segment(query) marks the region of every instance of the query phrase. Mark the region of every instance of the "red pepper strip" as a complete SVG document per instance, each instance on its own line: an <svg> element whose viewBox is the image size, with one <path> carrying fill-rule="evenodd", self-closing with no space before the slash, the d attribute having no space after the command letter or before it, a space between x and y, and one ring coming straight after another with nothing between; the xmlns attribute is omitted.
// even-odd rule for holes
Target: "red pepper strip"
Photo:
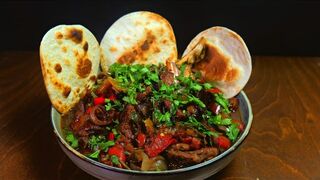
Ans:
<svg viewBox="0 0 320 180"><path fill-rule="evenodd" d="M113 141L115 138L115 136L111 131L108 135L108 140Z"/></svg>
<svg viewBox="0 0 320 180"><path fill-rule="evenodd" d="M107 99L110 99L110 101L115 101L117 99L115 95L113 94Z"/></svg>
<svg viewBox="0 0 320 180"><path fill-rule="evenodd" d="M145 151L150 158L157 156L159 154L167 148L167 147L176 142L176 140L171 136L173 135L165 134L161 133L151 139L151 143L145 145Z"/></svg>
<svg viewBox="0 0 320 180"><path fill-rule="evenodd" d="M237 128L238 128L241 133L244 129L244 125L242 121L241 120L237 120L235 119L231 121L234 121L232 122L238 124Z"/></svg>
<svg viewBox="0 0 320 180"><path fill-rule="evenodd" d="M140 133L137 135L137 139L138 145L139 147L143 147L145 143L146 139L146 135L142 133Z"/></svg>
<svg viewBox="0 0 320 180"><path fill-rule="evenodd" d="M193 137L192 139L191 146L192 148L198 150L196 149L200 149L201 143L202 142L198 139Z"/></svg>
<svg viewBox="0 0 320 180"><path fill-rule="evenodd" d="M230 140L226 137L221 135L214 139L214 141L218 146L219 147L225 150L229 148L231 145L231 144Z"/></svg>
<svg viewBox="0 0 320 180"><path fill-rule="evenodd" d="M105 104L105 98L103 97L96 97L98 98L94 98L94 105L101 105Z"/></svg>
<svg viewBox="0 0 320 180"><path fill-rule="evenodd" d="M182 138L182 142L185 143L189 144L193 142L192 141L193 137L187 136L189 137Z"/></svg>
<svg viewBox="0 0 320 180"><path fill-rule="evenodd" d="M123 147L121 145L117 144L116 145L110 148L109 147L108 153L110 156L113 155L117 156L119 159L120 160L123 162L127 161L126 160L125 151Z"/></svg>
<svg viewBox="0 0 320 180"><path fill-rule="evenodd" d="M219 89L217 88L214 88L207 90L208 92L215 93L221 93L223 92Z"/></svg>
<svg viewBox="0 0 320 180"><path fill-rule="evenodd" d="M92 108L93 107L88 107L88 109L86 111L87 115L88 114L91 112Z"/></svg>

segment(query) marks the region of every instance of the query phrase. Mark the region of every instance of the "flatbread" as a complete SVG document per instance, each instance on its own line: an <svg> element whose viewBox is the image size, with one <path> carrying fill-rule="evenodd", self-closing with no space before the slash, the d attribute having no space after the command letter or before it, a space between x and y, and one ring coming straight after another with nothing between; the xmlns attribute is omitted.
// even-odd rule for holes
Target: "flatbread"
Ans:
<svg viewBox="0 0 320 180"><path fill-rule="evenodd" d="M172 27L166 19L155 13L144 11L138 11L140 12L135 12L125 15L116 21L106 32L100 44L102 56L101 61L102 71L107 72L108 66L116 62L124 64L153 64L164 63L167 61L176 61L177 57L177 52L176 41Z"/></svg>
<svg viewBox="0 0 320 180"><path fill-rule="evenodd" d="M242 38L238 34L231 30L227 28L223 27L212 27L198 34L190 43L184 52L183 57L191 54L188 53L195 53L194 49L198 46L199 48L199 42L203 41L205 44L205 57L199 62L195 62L192 69L200 71L205 80L209 82L215 82L216 86L221 89L227 99L238 94L243 88L248 81L251 74L252 67L251 62L251 57L248 49Z"/></svg>
<svg viewBox="0 0 320 180"><path fill-rule="evenodd" d="M85 93L87 89L90 89L93 85L99 70L100 54L100 50L99 43L91 32L81 25L58 25L47 32L42 39L40 47L40 61L45 84L48 94L52 104L59 112L63 114L69 111L80 99Z"/></svg>

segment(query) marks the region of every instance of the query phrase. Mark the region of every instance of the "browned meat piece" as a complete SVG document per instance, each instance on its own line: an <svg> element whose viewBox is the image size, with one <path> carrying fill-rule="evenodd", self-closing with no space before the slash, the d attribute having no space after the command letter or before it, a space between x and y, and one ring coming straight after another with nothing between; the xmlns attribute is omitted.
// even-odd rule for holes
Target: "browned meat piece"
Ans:
<svg viewBox="0 0 320 180"><path fill-rule="evenodd" d="M138 93L136 97L138 101L143 102L141 101L145 101L152 91L151 86L147 86L144 92Z"/></svg>
<svg viewBox="0 0 320 180"><path fill-rule="evenodd" d="M229 99L229 105L230 103L229 108L232 112L234 112L238 109L239 105L239 100L236 98L234 97Z"/></svg>
<svg viewBox="0 0 320 180"><path fill-rule="evenodd" d="M172 85L174 82L174 74L168 71L169 70L164 70L162 73L161 71L160 78L162 81L163 82L168 85Z"/></svg>
<svg viewBox="0 0 320 180"><path fill-rule="evenodd" d="M88 144L89 138L88 136L84 136L79 138L78 137L79 145L80 147L85 148L86 148Z"/></svg>
<svg viewBox="0 0 320 180"><path fill-rule="evenodd" d="M90 134L94 134L100 132L101 132L105 129L97 125L95 125L93 124L88 122L88 123L85 124L80 130L76 132L77 135L81 137L89 136Z"/></svg>
<svg viewBox="0 0 320 180"><path fill-rule="evenodd" d="M137 105L137 110L142 116L147 117L150 113L151 104L147 103L142 103Z"/></svg>
<svg viewBox="0 0 320 180"><path fill-rule="evenodd" d="M216 115L219 114L219 113L221 109L220 105L219 105L216 103L210 103L209 105L209 109L212 110L210 111Z"/></svg>
<svg viewBox="0 0 320 180"><path fill-rule="evenodd" d="M198 110L195 105L191 105L187 106L187 112L191 115L199 113L198 112Z"/></svg>
<svg viewBox="0 0 320 180"><path fill-rule="evenodd" d="M119 111L116 110L112 108L111 110L110 108L110 110L106 112L107 119L111 121L119 119L120 114Z"/></svg>
<svg viewBox="0 0 320 180"><path fill-rule="evenodd" d="M96 89L95 93L98 95L102 95L106 93L108 89L112 87L112 85L108 79L105 79L99 88Z"/></svg>
<svg viewBox="0 0 320 180"><path fill-rule="evenodd" d="M83 115L71 122L70 127L73 131L79 131L86 123L90 118L89 115L85 114Z"/></svg>
<svg viewBox="0 0 320 180"><path fill-rule="evenodd" d="M171 148L166 152L168 152L168 156L169 158L182 159L194 164L199 163L205 160L210 159L218 155L218 149L214 147L206 147L201 149L193 151L182 151Z"/></svg>
<svg viewBox="0 0 320 180"><path fill-rule="evenodd" d="M214 96L212 95L213 94L204 90L201 90L198 94L198 98L206 105L208 106L211 102L214 102Z"/></svg>
<svg viewBox="0 0 320 180"><path fill-rule="evenodd" d="M146 95L145 93L137 93L136 100L137 98L137 101L141 102L145 100L147 96Z"/></svg>
<svg viewBox="0 0 320 180"><path fill-rule="evenodd" d="M227 127L225 126L218 126L218 129L221 131L226 132L227 131Z"/></svg>
<svg viewBox="0 0 320 180"><path fill-rule="evenodd" d="M168 110L170 110L171 106L171 102L169 100L165 100L163 101L164 107Z"/></svg>
<svg viewBox="0 0 320 180"><path fill-rule="evenodd" d="M177 125L176 128L176 130L174 136L175 138L179 139L180 142L189 143L191 143L192 138L197 137L202 137L202 134L197 131L197 130L190 128ZM185 141L185 138L187 138L191 141Z"/></svg>
<svg viewBox="0 0 320 180"><path fill-rule="evenodd" d="M176 150L183 151L189 151L190 149L190 145L185 143L178 143L173 145L170 147Z"/></svg>
<svg viewBox="0 0 320 180"><path fill-rule="evenodd" d="M145 90L145 92L148 96L152 91L152 90L151 86L147 86Z"/></svg>
<svg viewBox="0 0 320 180"><path fill-rule="evenodd" d="M130 139L133 139L133 134L131 128L130 122L126 121L125 121L121 123L120 126L120 131L123 135L124 133L124 136Z"/></svg>
<svg viewBox="0 0 320 180"><path fill-rule="evenodd" d="M177 109L176 114L176 119L178 120L182 120L186 118L186 117L182 110L181 109Z"/></svg>
<svg viewBox="0 0 320 180"><path fill-rule="evenodd" d="M125 137L129 139L133 139L134 137L132 130L131 122L132 116L135 112L135 109L133 105L127 105L125 109L122 113L120 119L121 120L120 127L120 131Z"/></svg>

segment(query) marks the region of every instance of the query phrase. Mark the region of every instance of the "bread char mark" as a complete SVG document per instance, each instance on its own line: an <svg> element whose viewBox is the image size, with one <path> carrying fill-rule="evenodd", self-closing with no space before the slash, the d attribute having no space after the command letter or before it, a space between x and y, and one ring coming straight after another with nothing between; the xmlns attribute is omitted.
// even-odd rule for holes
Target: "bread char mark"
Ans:
<svg viewBox="0 0 320 180"><path fill-rule="evenodd" d="M85 78L90 74L92 66L92 62L87 58L80 58L81 59L78 59L76 73L77 71L77 73L81 78Z"/></svg>
<svg viewBox="0 0 320 180"><path fill-rule="evenodd" d="M83 49L86 53L88 51L89 45L88 47L88 42L85 42L83 46Z"/></svg>
<svg viewBox="0 0 320 180"><path fill-rule="evenodd" d="M67 34L66 38L72 40L74 43L79 44L82 42L83 38L83 34L82 30L76 29L77 28L72 28L67 30Z"/></svg>
<svg viewBox="0 0 320 180"><path fill-rule="evenodd" d="M69 86L65 86L63 89L63 95L66 99L68 97L71 91L71 88Z"/></svg>
<svg viewBox="0 0 320 180"><path fill-rule="evenodd" d="M60 64L56 64L54 68L57 73L60 73L62 70L62 68Z"/></svg>
<svg viewBox="0 0 320 180"><path fill-rule="evenodd" d="M231 68L230 65L230 58L225 55L216 47L213 45L206 44L206 55L204 59L199 62L199 63L195 64L194 69L200 71L206 81L222 81L224 80L228 82L231 82L237 79L239 75L239 73L238 69Z"/></svg>
<svg viewBox="0 0 320 180"><path fill-rule="evenodd" d="M122 64L130 64L138 60L143 62L148 59L147 58L146 56L147 52L159 53L160 51L159 47L156 44L156 38L152 33L150 30L146 30L146 37L142 40L138 42L135 46L128 50L119 58L118 57L118 62Z"/></svg>

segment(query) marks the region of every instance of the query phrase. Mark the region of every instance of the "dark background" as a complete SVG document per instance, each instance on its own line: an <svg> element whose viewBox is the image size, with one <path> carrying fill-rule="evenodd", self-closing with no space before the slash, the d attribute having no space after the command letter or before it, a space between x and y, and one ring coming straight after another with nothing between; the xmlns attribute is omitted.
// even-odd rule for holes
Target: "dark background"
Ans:
<svg viewBox="0 0 320 180"><path fill-rule="evenodd" d="M39 44L43 35L52 27L59 24L82 24L92 31L96 38L100 41L108 27L121 16L133 11L144 10L152 11L160 14L170 21L173 27L176 36L179 52L181 53L190 41L196 34L205 29L216 25L225 26L235 31L241 35L247 44L249 49L253 55L279 55L302 56L320 56L320 1L314 1L222 1L212 1L202 0L198 1L182 0L168 1L170 0L158 0L152 1L148 0L140 1L127 0L123 1L117 0L109 1L87 1L83 2L71 1L8 1L0 3L0 24L1 36L0 51L17 50L38 50Z"/></svg>

